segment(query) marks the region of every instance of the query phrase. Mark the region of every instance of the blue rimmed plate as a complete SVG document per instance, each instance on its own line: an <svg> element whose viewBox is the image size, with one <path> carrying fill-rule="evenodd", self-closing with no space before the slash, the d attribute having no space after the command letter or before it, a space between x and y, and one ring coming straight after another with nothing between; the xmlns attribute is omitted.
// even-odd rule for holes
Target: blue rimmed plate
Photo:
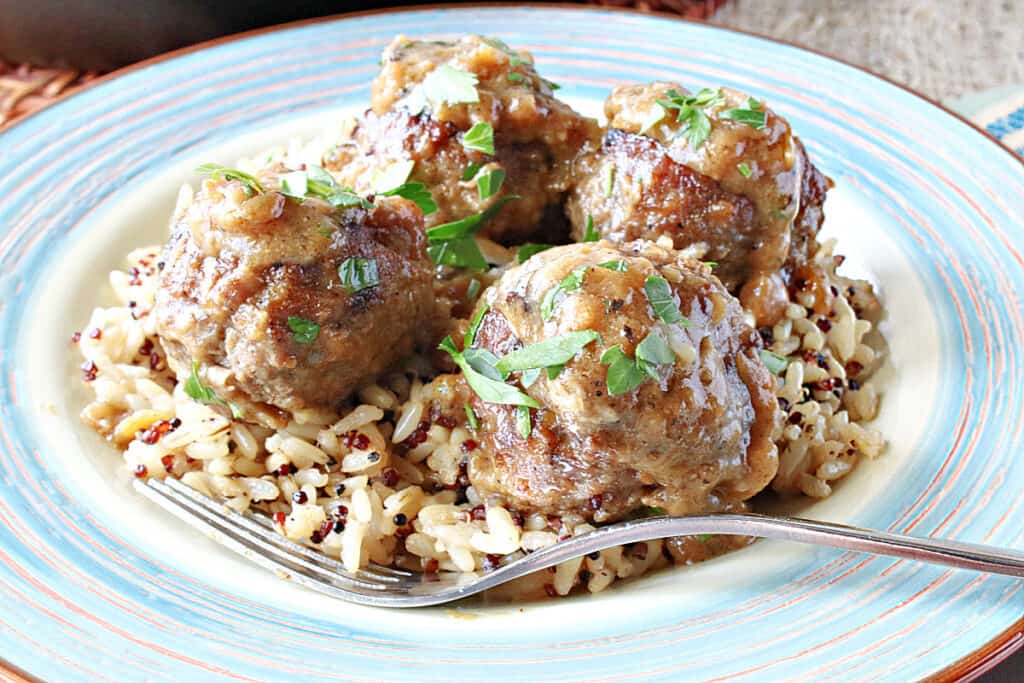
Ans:
<svg viewBox="0 0 1024 683"><path fill-rule="evenodd" d="M43 680L343 680L364 681L873 680L959 675L1006 651L1020 627L1024 598L1019 581L768 541L690 569L664 572L598 595L534 604L467 605L402 613L355 607L300 590L238 559L138 499L112 450L77 420L83 401L67 336L107 294L106 274L129 248L161 240L177 188L197 161L228 160L295 135L308 135L366 104L379 52L396 33L436 38L462 32L489 33L534 52L540 68L573 104L596 115L609 88L621 82L672 79L693 86L725 84L765 98L792 123L816 162L837 184L826 205L827 227L853 270L877 282L889 313L882 326L889 343L882 412L876 424L890 441L886 455L863 465L828 499L802 510L806 515L905 532L1023 548L1024 317L1024 165L972 127L910 92L828 58L750 35L648 15L562 7L464 7L400 11L346 17L250 35L135 67L35 115L0 136L0 659Z"/></svg>

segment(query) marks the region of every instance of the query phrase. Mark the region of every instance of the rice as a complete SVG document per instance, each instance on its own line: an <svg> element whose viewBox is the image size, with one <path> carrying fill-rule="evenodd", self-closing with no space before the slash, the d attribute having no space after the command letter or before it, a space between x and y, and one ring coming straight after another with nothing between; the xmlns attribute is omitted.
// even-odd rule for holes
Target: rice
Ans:
<svg viewBox="0 0 1024 683"><path fill-rule="evenodd" d="M109 276L118 305L96 309L78 340L84 376L95 397L82 411L82 418L120 450L129 469L138 477L173 477L239 511L267 514L282 534L339 560L352 572L372 562L424 571L479 572L594 528L583 520L522 513L485 502L465 479L464 461L476 442L466 426L443 415L459 415L443 387L412 370L395 373L357 391L356 402L345 412L302 411L282 430L230 418L226 410L192 401L170 372L149 315L157 285L159 248L150 247L129 253L127 268ZM776 388L785 418L777 440L781 466L771 486L778 494L822 498L865 457L875 458L885 449L882 435L863 424L877 416L879 397L870 377L880 360L880 340L873 331L879 308L868 283L837 276L832 242L824 243L813 257L826 273L835 295L829 312L813 313L810 300L797 294L779 325L761 331L767 348L787 359ZM657 539L574 559L503 588L500 594L521 596L566 595L578 588L597 593L620 581L672 563L668 542ZM694 349L667 330L667 341L680 359L693 358ZM428 360L409 365L429 368Z"/></svg>

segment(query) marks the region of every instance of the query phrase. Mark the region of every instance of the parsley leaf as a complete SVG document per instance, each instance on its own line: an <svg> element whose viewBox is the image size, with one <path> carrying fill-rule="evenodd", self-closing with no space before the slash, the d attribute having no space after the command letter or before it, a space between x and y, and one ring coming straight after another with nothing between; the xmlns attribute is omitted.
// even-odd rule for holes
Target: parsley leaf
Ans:
<svg viewBox="0 0 1024 683"><path fill-rule="evenodd" d="M384 194L396 189L406 183L415 165L414 161L409 160L392 163L385 168L375 171L371 180L371 188L374 193Z"/></svg>
<svg viewBox="0 0 1024 683"><path fill-rule="evenodd" d="M230 409L233 418L240 419L242 416L241 410L233 403L225 401L216 395L211 388L203 384L198 374L199 363L193 360L191 374L184 384L183 388L186 395L202 404L215 405L226 407Z"/></svg>
<svg viewBox="0 0 1024 683"><path fill-rule="evenodd" d="M300 200L306 197L308 190L308 178L306 173L302 171L297 171L284 174L279 177L280 186L280 192L285 195Z"/></svg>
<svg viewBox="0 0 1024 683"><path fill-rule="evenodd" d="M593 216L588 214L586 220L585 229L583 237L583 242L594 242L600 240L600 234L595 228Z"/></svg>
<svg viewBox="0 0 1024 683"><path fill-rule="evenodd" d="M547 291L542 300L540 309L542 320L547 321L553 316L556 303L556 299L559 293L567 293L578 290L582 286L583 280L589 266L580 266L572 271L559 282L559 284Z"/></svg>
<svg viewBox="0 0 1024 683"><path fill-rule="evenodd" d="M602 179L603 195L606 199L611 197L614 185L616 169L614 164L606 164L602 169Z"/></svg>
<svg viewBox="0 0 1024 683"><path fill-rule="evenodd" d="M600 334L592 330L584 330L549 338L513 351L502 357L494 367L504 376L516 370L542 369L552 366L563 365L574 358L584 347L595 341L600 341Z"/></svg>
<svg viewBox="0 0 1024 683"><path fill-rule="evenodd" d="M525 388L529 388L531 386L539 379L541 372L541 368L535 368L533 369L525 370L521 372L519 380L521 385Z"/></svg>
<svg viewBox="0 0 1024 683"><path fill-rule="evenodd" d="M478 80L476 75L448 65L442 65L426 76L419 86L422 96L426 101L436 108L446 103L450 105L463 104L470 104L479 102L479 96L476 88Z"/></svg>
<svg viewBox="0 0 1024 683"><path fill-rule="evenodd" d="M694 149L699 149L707 139L710 134L710 121L705 113L704 108L718 104L722 101L720 90L703 88L694 95L683 95L672 88L665 93L665 99L660 99L656 101L666 112L673 109L677 111L676 121L684 124L681 128L679 134L685 137L689 145Z"/></svg>
<svg viewBox="0 0 1024 683"><path fill-rule="evenodd" d="M484 164L477 162L470 162L461 175L461 180L466 181L470 180L475 177Z"/></svg>
<svg viewBox="0 0 1024 683"><path fill-rule="evenodd" d="M526 406L539 408L540 404L534 399L517 388L498 380L492 379L474 369L466 359L455 347L449 335L439 344L438 348L450 354L453 360L460 368L470 387L482 401L493 403Z"/></svg>
<svg viewBox="0 0 1024 683"><path fill-rule="evenodd" d="M366 209L373 208L373 204L350 189L341 187L330 173L321 167L313 165L308 165L305 172L297 172L288 175L294 176L294 182L297 187L300 183L297 173L304 173L306 177L305 184L305 197L314 197L325 200L333 206L341 208L359 205Z"/></svg>
<svg viewBox="0 0 1024 683"><path fill-rule="evenodd" d="M312 343L318 338L321 327L318 323L296 316L289 316L287 319L287 325L291 331L295 342L303 345Z"/></svg>
<svg viewBox="0 0 1024 683"><path fill-rule="evenodd" d="M531 257L536 254L551 248L555 245L547 244L538 244L528 243L520 246L517 252L517 259L518 263L522 264Z"/></svg>
<svg viewBox="0 0 1024 683"><path fill-rule="evenodd" d="M467 421L470 427L473 431L477 431L479 427L478 421L474 411L467 402L464 406Z"/></svg>
<svg viewBox="0 0 1024 683"><path fill-rule="evenodd" d="M494 216L506 202L521 198L516 195L505 195L481 213L427 229L428 245L428 254L435 264L464 267L480 270L486 270L488 266L473 236L479 228Z"/></svg>
<svg viewBox="0 0 1024 683"><path fill-rule="evenodd" d="M669 324L679 324L684 327L689 326L689 322L681 313L675 301L672 290L667 280L658 276L650 276L645 280L644 291L656 317Z"/></svg>
<svg viewBox="0 0 1024 683"><path fill-rule="evenodd" d="M665 107L659 104L657 104L651 108L640 129L638 134L642 135L646 134L650 129L659 123L665 118L667 111Z"/></svg>
<svg viewBox="0 0 1024 683"><path fill-rule="evenodd" d="M638 387L647 376L644 370L640 369L634 361L627 356L620 345L616 345L604 351L600 360L601 364L609 366L606 375L606 384L610 395L617 395L627 393Z"/></svg>
<svg viewBox="0 0 1024 683"><path fill-rule="evenodd" d="M598 264L598 267L608 269L617 272L627 272L628 268L628 262L622 259L618 259Z"/></svg>
<svg viewBox="0 0 1024 683"><path fill-rule="evenodd" d="M466 294L467 299L472 300L476 298L479 293L481 289L481 285L480 281L475 278L472 278L467 285Z"/></svg>
<svg viewBox="0 0 1024 683"><path fill-rule="evenodd" d="M520 405L517 409L517 433L524 439L528 439L532 431L532 424L530 411L529 407Z"/></svg>
<svg viewBox="0 0 1024 683"><path fill-rule="evenodd" d="M376 286L380 282L376 260L364 258L348 258L339 265L338 272L342 287L350 294Z"/></svg>
<svg viewBox="0 0 1024 683"><path fill-rule="evenodd" d="M635 356L637 366L658 382L663 378L658 366L672 365L675 361L675 355L663 337L651 331L636 347Z"/></svg>
<svg viewBox="0 0 1024 683"><path fill-rule="evenodd" d="M464 348L468 349L472 346L475 340L475 336L483 318L489 310L489 305L483 303L475 312L464 336Z"/></svg>
<svg viewBox="0 0 1024 683"><path fill-rule="evenodd" d="M753 172L750 166L746 162L742 162L737 165L738 172L745 178L750 178Z"/></svg>
<svg viewBox="0 0 1024 683"><path fill-rule="evenodd" d="M252 175L239 170L223 166L213 163L204 163L195 169L196 173L207 176L214 180L232 180L240 182L245 186L246 193L251 196L265 191L264 187L257 178Z"/></svg>
<svg viewBox="0 0 1024 683"><path fill-rule="evenodd" d="M430 192L423 183L415 182L407 182L389 191L378 193L384 196L399 196L414 202L425 216L429 215L437 211L438 207Z"/></svg>
<svg viewBox="0 0 1024 683"><path fill-rule="evenodd" d="M787 370L789 363L787 358L770 350L762 349L759 353L762 361L767 369L774 374L779 375Z"/></svg>
<svg viewBox="0 0 1024 683"><path fill-rule="evenodd" d="M767 115L760 102L748 97L746 108L733 108L722 112L721 117L739 122L747 125L759 130L763 130L766 126L766 121Z"/></svg>
<svg viewBox="0 0 1024 683"><path fill-rule="evenodd" d="M527 81L526 77L516 72L510 72L508 75L508 80L515 83L522 83Z"/></svg>
<svg viewBox="0 0 1024 683"><path fill-rule="evenodd" d="M477 122L465 133L462 140L462 144L466 149L479 151L492 156L495 154L494 141L493 137L494 133L492 126L488 123L484 122Z"/></svg>
<svg viewBox="0 0 1024 683"><path fill-rule="evenodd" d="M488 172L477 177L478 195L481 200L485 200L498 193L506 176L506 172L498 167Z"/></svg>

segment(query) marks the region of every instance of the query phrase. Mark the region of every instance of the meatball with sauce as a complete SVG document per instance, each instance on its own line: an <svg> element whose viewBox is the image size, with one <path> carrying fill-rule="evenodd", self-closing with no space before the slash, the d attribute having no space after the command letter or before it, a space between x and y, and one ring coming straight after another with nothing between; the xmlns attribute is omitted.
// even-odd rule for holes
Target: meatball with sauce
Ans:
<svg viewBox="0 0 1024 683"><path fill-rule="evenodd" d="M206 179L194 197L186 192L172 220L171 237L163 253L164 267L153 313L170 365L182 382L194 374L217 394L218 400L232 403L250 418L282 426L290 412L332 407L429 338L433 318L432 265L427 256L420 211L412 202L399 198L382 198L377 203L340 209L317 197L297 199L270 188L277 184L275 174L258 186L238 180Z"/></svg>
<svg viewBox="0 0 1024 683"><path fill-rule="evenodd" d="M727 87L694 95L672 82L616 87L604 105L610 129L600 152L583 158L579 165L581 179L568 205L575 232L581 232L588 215L593 217L596 231L613 239L670 235L677 249L699 244L707 248L707 258L719 263L718 275L755 316L759 326L775 324L785 311L786 286L793 272L807 263L823 218L821 208L829 181L811 164L799 139L793 135L788 123L762 102ZM595 178L601 174L610 175L609 167L615 174L604 186ZM680 111L699 111L678 121ZM704 135L698 132L704 119L708 125Z"/></svg>
<svg viewBox="0 0 1024 683"><path fill-rule="evenodd" d="M617 245L604 241L551 248L510 270L484 295L469 350L462 352L483 373L488 360L520 388L533 408L496 402L493 394L469 391L470 406L480 426L481 443L468 462L469 479L481 496L494 498L512 508L556 515L574 514L599 522L617 519L648 505L676 514L734 509L770 483L778 467L773 435L779 422L773 379L759 357L760 336L746 324L740 306L705 265L647 241Z"/></svg>
<svg viewBox="0 0 1024 683"><path fill-rule="evenodd" d="M514 50L494 39L471 35L454 42L413 41L399 36L384 52L381 71L372 85L372 109L359 119L349 136L326 156L324 164L343 184L363 191L391 189L378 186L383 173L393 165L414 162L407 180L424 184L439 208L426 217L427 228L481 213L514 195L481 228L478 234L507 244L532 238L550 241L566 231L560 205L569 185L572 159L582 150L597 146L600 134L596 121L583 117L553 96L551 84L536 73L530 53Z"/></svg>

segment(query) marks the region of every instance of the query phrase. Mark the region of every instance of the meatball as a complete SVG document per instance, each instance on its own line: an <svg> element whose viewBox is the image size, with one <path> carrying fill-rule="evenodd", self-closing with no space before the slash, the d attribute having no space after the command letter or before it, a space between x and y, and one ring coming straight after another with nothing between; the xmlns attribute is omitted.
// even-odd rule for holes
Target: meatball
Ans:
<svg viewBox="0 0 1024 683"><path fill-rule="evenodd" d="M645 241L618 245L602 241L551 248L508 271L484 296L471 348L474 361L499 358L494 367L508 371L517 353L541 342L576 338L575 356L543 372L523 368L508 374L539 407L533 409L493 402L473 392L469 400L480 425L481 445L468 462L468 477L478 492L518 509L558 515L574 514L600 522L622 517L642 506L656 506L674 515L734 508L766 486L777 471L777 452L772 438L780 420L772 377L759 358L760 336L746 324L740 305L703 264Z"/></svg>
<svg viewBox="0 0 1024 683"><path fill-rule="evenodd" d="M478 234L509 244L531 238L550 240L567 232L560 205L570 182L571 160L582 150L597 146L601 134L596 122L580 115L552 96L552 85L535 72L532 57L491 38L470 35L455 42L411 41L400 36L384 52L382 69L372 85L372 110L361 117L351 135L325 157L325 167L338 174L341 184L368 191L384 169L399 162L415 162L408 180L425 184L439 208L426 217L427 228L483 212L513 195L518 198L507 203L482 226ZM492 182L503 173L500 191L485 192L477 185L481 178L489 177ZM488 126L493 136L493 150L487 139Z"/></svg>
<svg viewBox="0 0 1024 683"><path fill-rule="evenodd" d="M667 190L643 185L633 190L639 197L619 197L617 186L611 199L630 208L638 205L640 210L611 212L612 225L597 223L596 217L603 214L600 198L584 188L575 192L577 210L570 214L577 232L586 212L595 216L595 229L617 239L618 222L627 217L632 225L644 225L644 204L658 208L648 219L655 234L671 234L677 249L702 242L709 248L708 257L720 263L720 274L729 287L754 314L759 325L775 324L785 310L787 281L794 270L809 262L823 217L821 208L829 182L811 163L801 142L793 135L787 122L763 103L734 90L723 87L690 106L705 114L709 125L705 140L695 146L685 133L691 119L678 120L679 109L663 107L658 101L671 102L673 90L677 101L689 95L678 83L659 82L617 87L606 101L605 110L610 128L658 141L658 149L672 161L700 174L703 197L679 202L679 171L660 174L674 183ZM584 180L611 164L620 164L628 170L618 172L613 180L634 184L648 181L643 164L630 166L624 159L622 138L607 139L601 154L608 159L590 159L585 167ZM753 210L753 221L739 215L728 226L699 223L694 230L693 215L698 203L709 201L708 211L717 217L724 194L734 206L736 196L749 200ZM719 187L717 193L705 189L708 184ZM671 166L669 160L659 160L663 168ZM670 228L673 219L679 226L673 233ZM649 151L650 158L657 159L656 151Z"/></svg>
<svg viewBox="0 0 1024 683"><path fill-rule="evenodd" d="M196 369L200 378L223 399L242 407L249 417L280 425L291 411L336 407L347 395L428 340L433 317L432 266L427 256L421 214L413 202L387 197L376 204L339 209L317 198L296 199L236 180L208 179L194 197L186 195L172 218L171 237L163 253L164 268L153 313L170 365L182 382Z"/></svg>

